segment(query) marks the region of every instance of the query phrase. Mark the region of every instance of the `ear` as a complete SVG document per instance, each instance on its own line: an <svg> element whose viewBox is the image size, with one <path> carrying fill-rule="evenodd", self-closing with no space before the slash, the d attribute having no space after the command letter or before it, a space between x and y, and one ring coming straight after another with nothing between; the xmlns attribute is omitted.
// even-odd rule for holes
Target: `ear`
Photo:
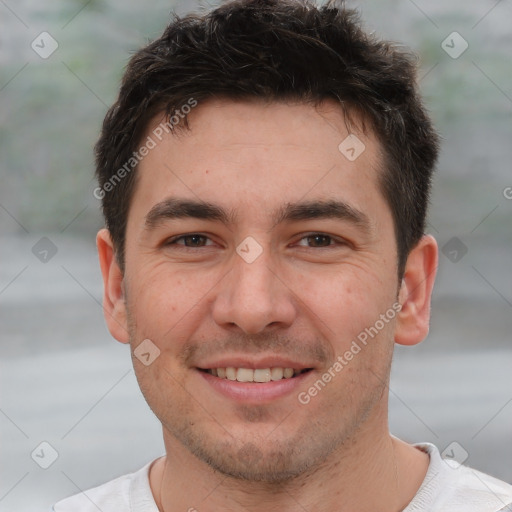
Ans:
<svg viewBox="0 0 512 512"><path fill-rule="evenodd" d="M103 278L104 289L103 298L103 306L104 314L108 329L114 338L123 343L129 343L129 334L127 320L126 306L124 294L124 276L116 260L114 248L110 233L107 229L101 229L98 233L96 239L100 265Z"/></svg>
<svg viewBox="0 0 512 512"><path fill-rule="evenodd" d="M399 293L399 301L402 307L397 317L395 333L395 342L404 345L415 345L424 340L429 330L431 296L438 264L438 247L434 238L426 234L411 251L407 259L405 270Z"/></svg>

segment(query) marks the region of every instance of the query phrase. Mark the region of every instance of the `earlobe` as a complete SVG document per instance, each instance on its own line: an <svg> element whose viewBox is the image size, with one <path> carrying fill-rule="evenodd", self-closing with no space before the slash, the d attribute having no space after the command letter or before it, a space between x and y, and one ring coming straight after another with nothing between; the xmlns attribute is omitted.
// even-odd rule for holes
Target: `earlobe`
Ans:
<svg viewBox="0 0 512 512"><path fill-rule="evenodd" d="M404 345L414 345L420 343L428 334L430 318L430 303L438 262L438 248L435 239L429 235L425 235L411 251L408 257L404 274L399 292L399 302L403 306L397 317L397 322L395 332L395 342Z"/></svg>
<svg viewBox="0 0 512 512"><path fill-rule="evenodd" d="M123 343L128 343L129 339L125 298L124 277L116 259L114 247L109 231L106 229L101 229L98 233L96 239L99 259L103 280L104 291L103 292L103 307L105 319L109 330L114 338Z"/></svg>

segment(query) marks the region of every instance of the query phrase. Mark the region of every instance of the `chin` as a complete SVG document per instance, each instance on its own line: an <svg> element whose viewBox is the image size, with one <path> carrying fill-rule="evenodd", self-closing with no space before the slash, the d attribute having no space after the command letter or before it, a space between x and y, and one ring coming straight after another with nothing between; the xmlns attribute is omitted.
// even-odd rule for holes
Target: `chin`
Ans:
<svg viewBox="0 0 512 512"><path fill-rule="evenodd" d="M296 449L289 446L285 447L267 446L261 447L253 443L248 442L236 448L233 444L220 445L215 449L203 447L195 447L193 454L216 471L224 475L240 481L270 484L278 484L292 480L306 473L315 465L315 461L305 454Z"/></svg>
<svg viewBox="0 0 512 512"><path fill-rule="evenodd" d="M173 434L183 446L198 459L217 472L236 480L248 482L258 482L264 484L278 484L292 480L311 472L324 463L343 442L344 437L338 430L338 435L326 435L317 429L313 421L294 432L290 432L276 437L276 431L261 435L250 435L246 432L236 436L223 436L220 440L218 436L205 434L205 429L200 433L194 429L183 429Z"/></svg>

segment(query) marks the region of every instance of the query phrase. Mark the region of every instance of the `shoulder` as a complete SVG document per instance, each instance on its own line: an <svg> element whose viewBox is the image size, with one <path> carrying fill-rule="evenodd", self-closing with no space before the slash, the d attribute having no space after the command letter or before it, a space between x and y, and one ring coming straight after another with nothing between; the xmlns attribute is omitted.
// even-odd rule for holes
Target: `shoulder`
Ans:
<svg viewBox="0 0 512 512"><path fill-rule="evenodd" d="M491 476L469 467L461 466L452 466L452 470L458 473L456 480L456 486L454 490L454 498L458 500L467 500L475 506L474 510L485 512L512 512L512 485ZM454 461L447 461L447 465L452 465Z"/></svg>
<svg viewBox="0 0 512 512"><path fill-rule="evenodd" d="M113 480L65 499L55 504L51 512L96 512L100 511L105 512L135 512L141 510L149 512L158 512L151 491L149 483L149 470L152 463L148 464L136 472L121 476Z"/></svg>
<svg viewBox="0 0 512 512"><path fill-rule="evenodd" d="M424 481L410 505L406 508L405 512L418 512L428 510L434 512L442 512L446 511L455 512L512 512L512 485L474 469L460 464L454 460L442 459L438 449L433 444L423 443L415 446L430 455L430 465Z"/></svg>

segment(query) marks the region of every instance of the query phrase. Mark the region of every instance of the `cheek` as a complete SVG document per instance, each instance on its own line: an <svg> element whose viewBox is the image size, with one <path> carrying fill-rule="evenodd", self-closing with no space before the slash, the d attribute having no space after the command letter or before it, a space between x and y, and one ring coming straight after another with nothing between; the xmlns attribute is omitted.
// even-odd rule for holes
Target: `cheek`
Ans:
<svg viewBox="0 0 512 512"><path fill-rule="evenodd" d="M335 271L313 276L302 273L299 286L295 287L301 300L307 307L308 314L332 343L336 353L366 328L374 325L379 319L381 314L385 313L391 307L395 300L394 296L390 291L393 287L383 281L377 274L369 269L349 265ZM388 330L389 323L381 330Z"/></svg>
<svg viewBox="0 0 512 512"><path fill-rule="evenodd" d="M151 268L142 269L136 272L136 278L130 281L130 288L128 296L128 310L136 337L142 339L149 338L163 351L171 350L187 340L191 333L200 323L200 318L204 317L208 293L218 280L213 272L206 273L169 270L164 263Z"/></svg>

